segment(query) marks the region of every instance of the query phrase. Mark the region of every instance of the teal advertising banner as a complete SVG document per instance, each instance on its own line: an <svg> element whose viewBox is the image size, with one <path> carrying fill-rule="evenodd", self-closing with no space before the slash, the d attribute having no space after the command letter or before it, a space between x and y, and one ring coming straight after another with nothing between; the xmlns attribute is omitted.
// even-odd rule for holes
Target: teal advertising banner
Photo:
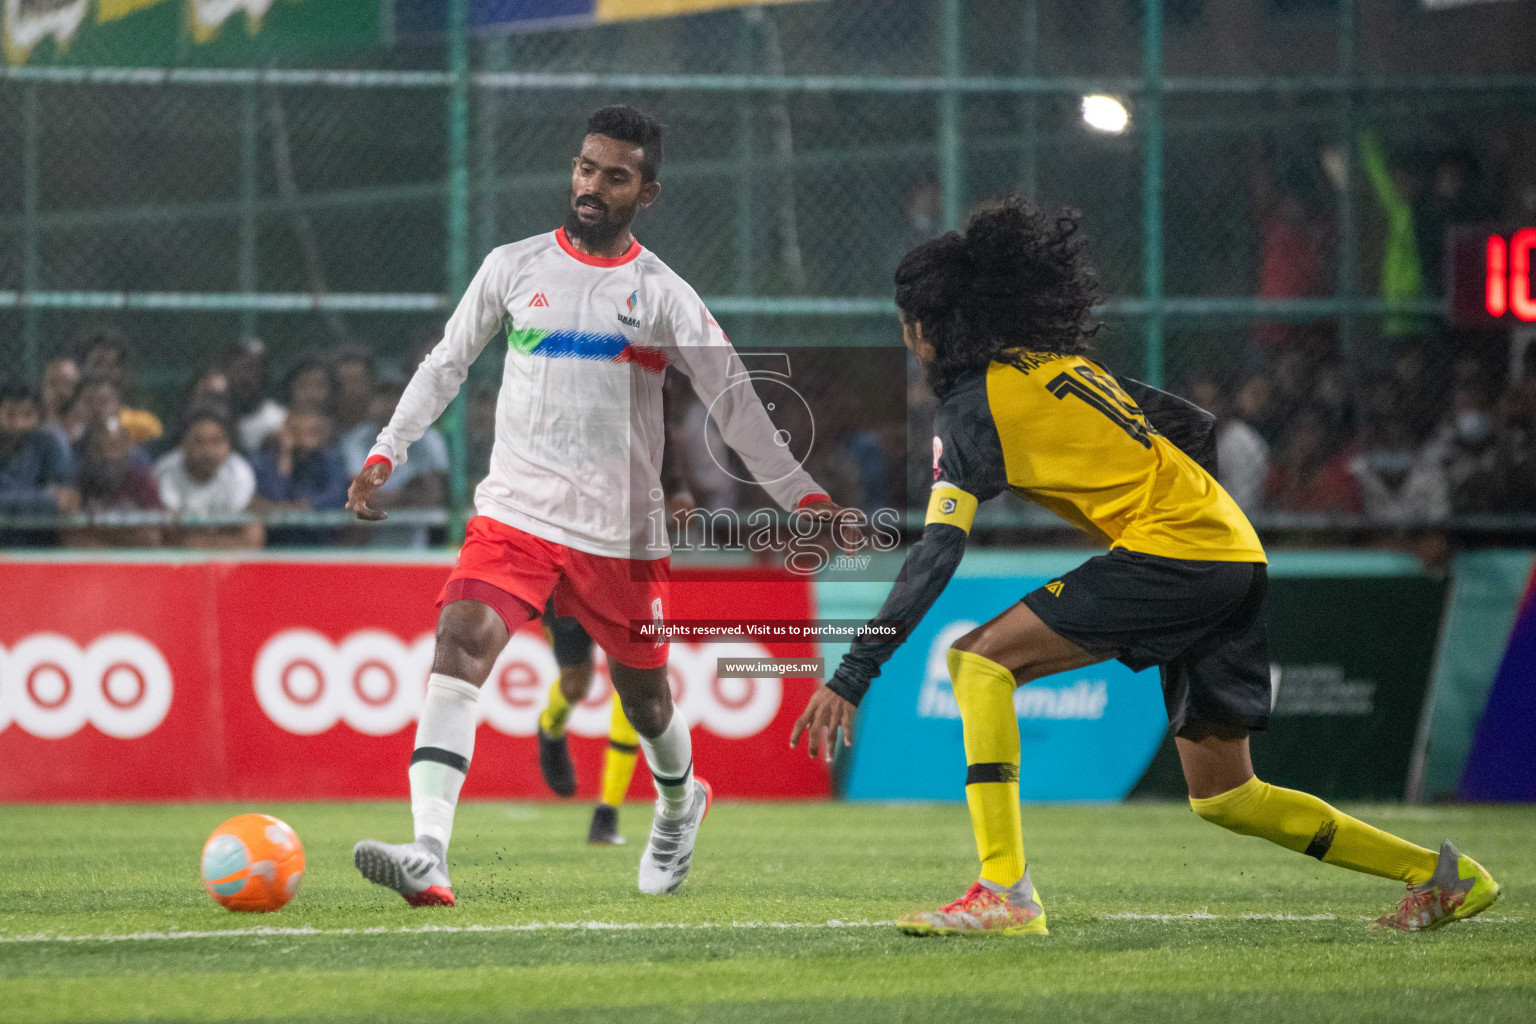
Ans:
<svg viewBox="0 0 1536 1024"><path fill-rule="evenodd" d="M1253 737L1255 768L1265 780L1335 799L1402 800L1410 776L1446 601L1447 582L1417 574L1411 559L1315 553L1274 559L1266 608L1269 624L1273 713L1270 729ZM967 564L875 683L860 710L857 739L843 779L847 798L872 800L963 800L964 761L959 716L945 671L944 652L955 638L1084 558L1081 552L987 552ZM1015 700L1021 735L1021 800L1035 802L1116 800L1135 795L1184 799L1186 792L1167 726L1157 671L1134 674L1114 661L1020 687ZM884 589L861 584L857 603L837 597L833 586L819 589L820 614L855 617L877 608ZM829 673L840 650L827 650Z"/></svg>
<svg viewBox="0 0 1536 1024"><path fill-rule="evenodd" d="M961 722L944 660L955 639L1049 580L1051 576L954 579L926 618L887 665L861 706L857 740L845 782L844 796L858 800L964 800L965 761ZM1166 721L1156 669L1136 674L1115 661L1050 677L1016 690L1014 705L1021 736L1020 796L1023 801L1107 801L1122 798L1140 777L1163 735Z"/></svg>

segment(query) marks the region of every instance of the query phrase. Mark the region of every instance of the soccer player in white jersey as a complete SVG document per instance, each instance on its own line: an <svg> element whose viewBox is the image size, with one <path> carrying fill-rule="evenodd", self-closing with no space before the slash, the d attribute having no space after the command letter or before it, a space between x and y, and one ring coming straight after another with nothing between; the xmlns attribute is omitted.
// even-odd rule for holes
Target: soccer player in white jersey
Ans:
<svg viewBox="0 0 1536 1024"><path fill-rule="evenodd" d="M667 680L668 641L643 635L645 626L667 618L669 562L660 471L663 444L662 383L667 365L686 373L725 438L769 494L786 510L807 509L824 519L842 512L775 438L775 430L730 343L692 288L631 236L629 223L660 194L661 125L630 107L606 107L591 114L573 172L567 219L561 229L497 248L485 260L446 326L444 339L419 366L349 493L347 506L365 521L385 518L368 501L458 392L474 359L495 336L508 342L489 474L479 486L459 559L440 595L435 653L409 770L415 841L397 846L366 839L355 847L354 863L367 879L398 891L412 906L453 905L446 858L456 803L472 757L479 690L511 633L540 615L552 593L558 613L576 617L608 655L612 682L635 729L659 793L651 834L639 867L639 889L648 894L672 893L687 876L697 832L712 797L706 783L694 777L689 728L674 707Z"/></svg>

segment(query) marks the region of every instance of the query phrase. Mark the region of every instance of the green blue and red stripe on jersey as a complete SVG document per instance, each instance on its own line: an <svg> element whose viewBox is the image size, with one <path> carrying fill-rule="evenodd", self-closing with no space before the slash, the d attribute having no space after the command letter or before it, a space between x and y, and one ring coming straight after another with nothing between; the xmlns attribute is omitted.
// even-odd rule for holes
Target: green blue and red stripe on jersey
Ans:
<svg viewBox="0 0 1536 1024"><path fill-rule="evenodd" d="M521 353L556 358L574 358L621 363L634 362L646 371L659 374L664 372L668 364L667 356L660 349L635 344L621 333L588 332L572 330L524 329L513 328L508 331L508 346Z"/></svg>

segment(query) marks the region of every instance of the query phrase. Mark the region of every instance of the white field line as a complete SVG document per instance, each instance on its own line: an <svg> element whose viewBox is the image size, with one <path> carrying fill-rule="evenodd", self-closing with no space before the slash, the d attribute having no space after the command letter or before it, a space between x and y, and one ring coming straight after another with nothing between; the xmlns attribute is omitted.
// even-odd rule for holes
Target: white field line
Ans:
<svg viewBox="0 0 1536 1024"><path fill-rule="evenodd" d="M884 927L894 925L895 921L849 921L829 920L824 922L771 922L749 921L722 923L704 922L692 923L556 922L534 922L518 924L448 926L432 925L409 927L332 928L263 926L201 931L144 931L122 934L72 935L37 933L25 935L0 935L0 943L70 943L179 940L233 937L310 937L539 932L546 931L627 931L769 929L824 929Z"/></svg>
<svg viewBox="0 0 1536 1024"><path fill-rule="evenodd" d="M17 935L0 934L0 944L101 943L235 938L377 936L402 935L507 933L558 931L622 932L636 931L861 929L894 926L894 921L852 921L830 920L823 922L774 922L750 921L681 923L587 922L533 922L521 924L348 928L285 927L269 926L208 930L143 931L119 934L72 935L49 933ZM1114 921L1151 921L1167 923L1194 921L1269 921L1298 922L1339 921L1335 914L1302 915L1265 913L1222 914L1197 912L1177 914L1124 913L1093 915L1092 919ZM1476 923L1514 923L1516 918L1480 916L1471 920ZM1363 915L1359 921L1374 920Z"/></svg>
<svg viewBox="0 0 1536 1024"><path fill-rule="evenodd" d="M1178 914L1123 913L1099 915L1100 920L1145 921L1169 922L1230 920L1306 922L1341 920L1337 915L1329 914L1304 915L1269 913L1212 914L1204 911ZM1517 918L1478 916L1468 919L1472 923L1480 924L1503 923L1516 923ZM1362 915L1356 918L1361 921L1375 921L1375 917Z"/></svg>

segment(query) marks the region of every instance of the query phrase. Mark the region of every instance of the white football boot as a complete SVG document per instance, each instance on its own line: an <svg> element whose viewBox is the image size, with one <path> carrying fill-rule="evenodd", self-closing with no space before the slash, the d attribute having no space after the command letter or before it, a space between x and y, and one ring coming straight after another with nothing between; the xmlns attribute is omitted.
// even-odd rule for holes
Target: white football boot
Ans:
<svg viewBox="0 0 1536 1024"><path fill-rule="evenodd" d="M435 840L428 839L406 844L387 844L374 840L362 840L354 848L354 865L371 882L395 890L413 907L438 906L454 906L455 900L442 852Z"/></svg>
<svg viewBox="0 0 1536 1024"><path fill-rule="evenodd" d="M650 838L639 865L639 890L646 894L665 894L673 892L683 883L689 871L694 844L701 824L712 802L712 791L708 783L696 776L694 780L694 798L687 814L676 820L665 819L658 812L653 821Z"/></svg>

